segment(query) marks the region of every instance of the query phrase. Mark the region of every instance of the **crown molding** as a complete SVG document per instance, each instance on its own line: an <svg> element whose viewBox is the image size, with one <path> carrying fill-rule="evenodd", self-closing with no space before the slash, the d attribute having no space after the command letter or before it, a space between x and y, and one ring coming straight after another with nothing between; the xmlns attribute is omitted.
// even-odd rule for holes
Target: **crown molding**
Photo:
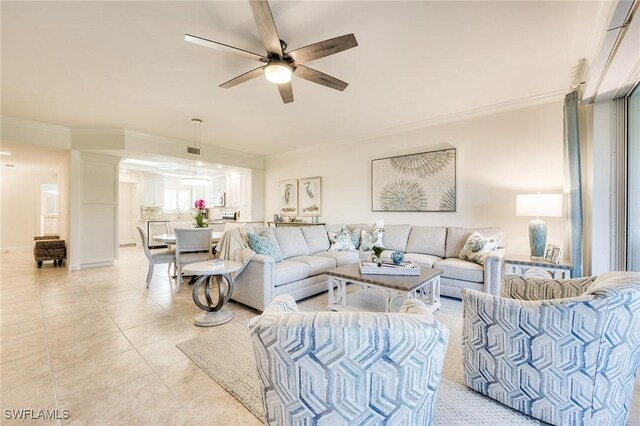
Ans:
<svg viewBox="0 0 640 426"><path fill-rule="evenodd" d="M37 121L2 115L0 118L1 126L10 125L19 127L32 129L59 134L68 135L72 134L69 128L64 126L55 125L47 123Z"/></svg>
<svg viewBox="0 0 640 426"><path fill-rule="evenodd" d="M322 148L335 147L348 144L363 142L382 137L389 136L444 124L471 119L494 114L562 100L570 90L566 88L543 94L517 99L480 107L460 112L448 114L406 124L387 128L370 132L367 136L338 140L271 155L265 156L266 160L282 158Z"/></svg>

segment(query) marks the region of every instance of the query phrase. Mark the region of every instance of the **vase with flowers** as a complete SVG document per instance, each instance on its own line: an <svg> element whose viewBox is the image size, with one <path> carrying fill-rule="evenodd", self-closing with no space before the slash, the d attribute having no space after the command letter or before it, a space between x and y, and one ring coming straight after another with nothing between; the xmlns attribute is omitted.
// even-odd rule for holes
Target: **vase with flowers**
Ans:
<svg viewBox="0 0 640 426"><path fill-rule="evenodd" d="M193 217L196 223L195 228L208 228L208 223L204 220L206 220L206 213L205 209L206 205L204 199L199 199L194 202L195 213Z"/></svg>

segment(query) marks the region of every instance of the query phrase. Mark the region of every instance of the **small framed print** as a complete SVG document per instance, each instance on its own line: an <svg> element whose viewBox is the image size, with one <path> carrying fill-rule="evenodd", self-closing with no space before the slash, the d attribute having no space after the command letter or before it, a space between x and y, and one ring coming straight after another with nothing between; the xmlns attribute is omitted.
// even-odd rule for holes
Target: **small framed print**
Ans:
<svg viewBox="0 0 640 426"><path fill-rule="evenodd" d="M279 186L280 207L279 214L282 216L292 216L294 217L298 215L298 179L292 179L290 180L280 181Z"/></svg>
<svg viewBox="0 0 640 426"><path fill-rule="evenodd" d="M560 246L553 244L548 244L546 248L545 253L544 259L547 261L551 263L558 264L559 262L562 250L561 250Z"/></svg>
<svg viewBox="0 0 640 426"><path fill-rule="evenodd" d="M322 190L321 177L310 177L308 178L299 179L298 184L299 195L298 198L300 213L301 216L307 216L316 217L321 216L322 196Z"/></svg>

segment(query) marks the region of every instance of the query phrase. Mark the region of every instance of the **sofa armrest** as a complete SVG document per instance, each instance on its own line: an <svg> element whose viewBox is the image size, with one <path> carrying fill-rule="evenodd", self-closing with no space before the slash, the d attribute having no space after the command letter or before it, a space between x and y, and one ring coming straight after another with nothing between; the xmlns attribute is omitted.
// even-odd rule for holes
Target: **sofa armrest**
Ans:
<svg viewBox="0 0 640 426"><path fill-rule="evenodd" d="M232 299L261 311L263 311L272 300L272 292L276 282L275 273L275 263L272 257L255 254L251 260L240 274L236 276Z"/></svg>
<svg viewBox="0 0 640 426"><path fill-rule="evenodd" d="M484 290L486 293L498 296L500 294L502 271L503 270L504 258L507 252L503 247L502 249L497 249L489 253L485 258L484 271Z"/></svg>
<svg viewBox="0 0 640 426"><path fill-rule="evenodd" d="M590 277L567 279L556 279L533 276L510 274L505 274L503 277L502 289L501 293L503 297L521 300L547 300L576 297L582 295L594 281L596 277Z"/></svg>

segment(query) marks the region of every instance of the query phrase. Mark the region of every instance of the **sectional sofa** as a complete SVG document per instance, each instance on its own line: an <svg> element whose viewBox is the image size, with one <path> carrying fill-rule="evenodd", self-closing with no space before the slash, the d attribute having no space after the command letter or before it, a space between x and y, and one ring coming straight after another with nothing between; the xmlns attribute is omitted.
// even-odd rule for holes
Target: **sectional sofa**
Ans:
<svg viewBox="0 0 640 426"><path fill-rule="evenodd" d="M232 299L261 311L278 295L288 293L298 300L327 290L328 279L324 273L328 270L348 264L358 262L360 258L366 258L371 252L353 251L330 251L329 231L364 229L370 229L370 225L360 224L336 225L274 228L274 232L284 260L276 263L272 257L256 254L241 274L236 277ZM434 227L403 225L386 225L383 240L386 249L382 255L383 259L398 250L405 252L405 259L411 260L422 267L443 269L441 280L441 295L460 298L462 289L469 288L499 296L503 260L506 250L502 246L488 255L483 266L476 263L460 259L459 255L469 235L475 230L485 237L500 236L504 242L504 234L501 228L487 228L473 229L450 227Z"/></svg>

